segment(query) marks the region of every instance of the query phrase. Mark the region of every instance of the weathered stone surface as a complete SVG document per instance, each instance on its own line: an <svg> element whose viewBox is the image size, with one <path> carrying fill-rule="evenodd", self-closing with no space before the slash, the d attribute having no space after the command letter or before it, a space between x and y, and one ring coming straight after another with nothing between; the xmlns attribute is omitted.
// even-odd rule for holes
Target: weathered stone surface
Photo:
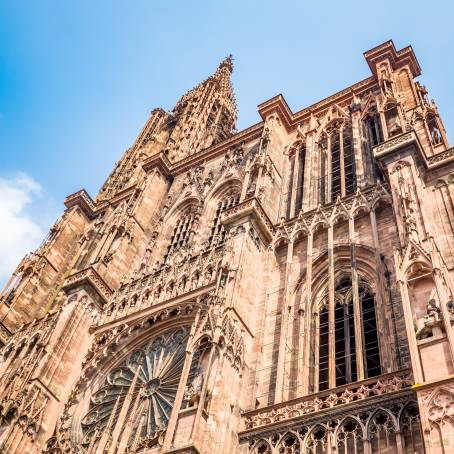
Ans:
<svg viewBox="0 0 454 454"><path fill-rule="evenodd" d="M301 111L292 113L281 94L258 106L263 122L235 133L236 108L230 80L233 64L229 56L214 74L182 97L172 112L154 109L134 145L126 151L94 200L83 189L65 199L66 210L39 249L22 260L1 296L0 452L64 454L182 453L257 454L303 453L450 452L454 438L452 419L454 411L454 278L454 157L436 107L417 80L421 70L411 47L397 51L389 41L365 53L372 76Z"/></svg>

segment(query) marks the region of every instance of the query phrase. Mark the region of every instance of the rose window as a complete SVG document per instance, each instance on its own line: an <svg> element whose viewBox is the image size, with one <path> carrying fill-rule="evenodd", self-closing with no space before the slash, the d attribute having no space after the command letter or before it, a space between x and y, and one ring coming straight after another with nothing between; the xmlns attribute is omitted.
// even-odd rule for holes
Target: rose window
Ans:
<svg viewBox="0 0 454 454"><path fill-rule="evenodd" d="M93 445L105 430L113 433L117 424L125 425L115 430L120 429L121 437L127 437L126 444L154 439L166 429L174 403L185 358L185 349L188 337L187 330L183 328L174 332L163 335L155 339L140 349L135 351L123 362L109 373L104 383L91 397L88 411L82 421L82 427L84 435L82 445ZM196 367L191 367L189 381L194 377ZM128 414L124 421L118 421L121 414ZM124 405L129 408L123 409Z"/></svg>

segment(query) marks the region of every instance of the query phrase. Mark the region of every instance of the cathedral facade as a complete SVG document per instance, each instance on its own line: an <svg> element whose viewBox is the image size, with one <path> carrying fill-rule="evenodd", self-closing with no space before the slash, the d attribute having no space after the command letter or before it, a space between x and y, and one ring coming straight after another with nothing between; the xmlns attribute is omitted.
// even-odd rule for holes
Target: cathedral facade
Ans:
<svg viewBox="0 0 454 454"><path fill-rule="evenodd" d="M235 131L236 105L231 83L232 58L224 59L213 75L183 96L171 112L154 109L134 144L124 153L94 200L83 189L65 199L65 210L39 248L22 260L0 296L0 452L10 454L155 454L159 453L270 454L433 454L454 452L454 149L449 147L437 106L417 79L421 70L411 46L397 51L391 40L364 53L371 76L294 114L281 94L257 106L262 121L242 131Z"/></svg>

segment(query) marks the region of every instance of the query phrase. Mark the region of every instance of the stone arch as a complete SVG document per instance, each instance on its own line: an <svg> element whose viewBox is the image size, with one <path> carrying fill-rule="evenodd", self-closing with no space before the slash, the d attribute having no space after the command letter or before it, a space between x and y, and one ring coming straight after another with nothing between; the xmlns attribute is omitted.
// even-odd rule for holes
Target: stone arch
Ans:
<svg viewBox="0 0 454 454"><path fill-rule="evenodd" d="M328 451L329 439L329 430L325 425L321 424L316 424L311 429L306 435L303 442L303 447L302 452L306 454L323 454Z"/></svg>
<svg viewBox="0 0 454 454"><path fill-rule="evenodd" d="M336 447L338 454L347 454L354 452L357 454L363 454L364 450L363 441L366 436L366 431L364 425L360 420L360 419L352 415L349 415L345 417L338 423L333 435L334 444Z"/></svg>
<svg viewBox="0 0 454 454"><path fill-rule="evenodd" d="M176 374L181 374L185 358L185 346L189 338L189 322L184 316L173 321L168 320L158 326L143 330L138 330L132 335L129 328L125 326L123 330L125 336L116 352L117 359L113 365L107 358L97 363L96 374L81 374L85 379L84 387L78 387L80 403L72 408L72 415L71 438L73 443L79 446L89 442L87 436L91 439L94 433L90 428L97 424L102 424L97 408L104 402L113 411L117 404L118 411L125 402L127 392L134 385L145 389L137 398L148 400L159 399L159 391L161 384L168 390L173 389L173 396L176 396L176 388L179 382ZM160 418L169 417L171 409L169 403L171 398L167 395L164 401L159 406ZM113 386L119 389L115 396L120 395L125 397L114 399L116 403L109 399L108 389ZM162 361L162 367L150 366L157 361ZM146 355L153 355L154 359L144 360ZM152 426L158 435L158 426ZM153 378L155 373L160 374L158 378ZM141 423L139 418L137 424ZM130 409L133 408L130 402Z"/></svg>
<svg viewBox="0 0 454 454"><path fill-rule="evenodd" d="M402 407L398 416L399 430L401 434L405 452L420 453L424 453L424 445L421 427L419 408L417 402L411 401Z"/></svg>
<svg viewBox="0 0 454 454"><path fill-rule="evenodd" d="M272 448L268 440L263 439L259 439L255 444L253 444L251 450L250 448L250 453L253 454L273 454Z"/></svg>
<svg viewBox="0 0 454 454"><path fill-rule="evenodd" d="M282 436L280 440L275 449L276 454L299 454L303 452L302 450L301 441L299 436L296 432L289 430Z"/></svg>
<svg viewBox="0 0 454 454"><path fill-rule="evenodd" d="M398 422L396 418L389 410L382 407L379 407L372 412L367 421L366 426L366 432L367 438L370 442L373 453L379 452L377 448L380 444L382 440L386 440L387 445L396 447L397 443L396 436L398 428Z"/></svg>

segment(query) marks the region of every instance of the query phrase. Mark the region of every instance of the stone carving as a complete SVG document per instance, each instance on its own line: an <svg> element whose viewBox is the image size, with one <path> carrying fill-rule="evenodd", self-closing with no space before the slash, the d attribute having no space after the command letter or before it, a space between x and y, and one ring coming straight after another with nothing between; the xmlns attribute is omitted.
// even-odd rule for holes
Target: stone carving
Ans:
<svg viewBox="0 0 454 454"><path fill-rule="evenodd" d="M417 320L416 327L416 337L418 340L441 335L442 329L442 323L440 315L440 308L436 304L435 300L431 299L428 303L427 308L427 314L422 318Z"/></svg>
<svg viewBox="0 0 454 454"><path fill-rule="evenodd" d="M290 404L276 408L257 410L244 415L244 423L246 429L252 429L276 422L285 420L315 412L323 408L331 408L348 403L368 398L372 396L383 395L390 392L403 390L410 387L412 384L411 374L407 372L402 372L375 379L371 379L363 384L357 383L347 386L345 390L340 390L336 393L326 393L323 395L310 396L300 399Z"/></svg>

